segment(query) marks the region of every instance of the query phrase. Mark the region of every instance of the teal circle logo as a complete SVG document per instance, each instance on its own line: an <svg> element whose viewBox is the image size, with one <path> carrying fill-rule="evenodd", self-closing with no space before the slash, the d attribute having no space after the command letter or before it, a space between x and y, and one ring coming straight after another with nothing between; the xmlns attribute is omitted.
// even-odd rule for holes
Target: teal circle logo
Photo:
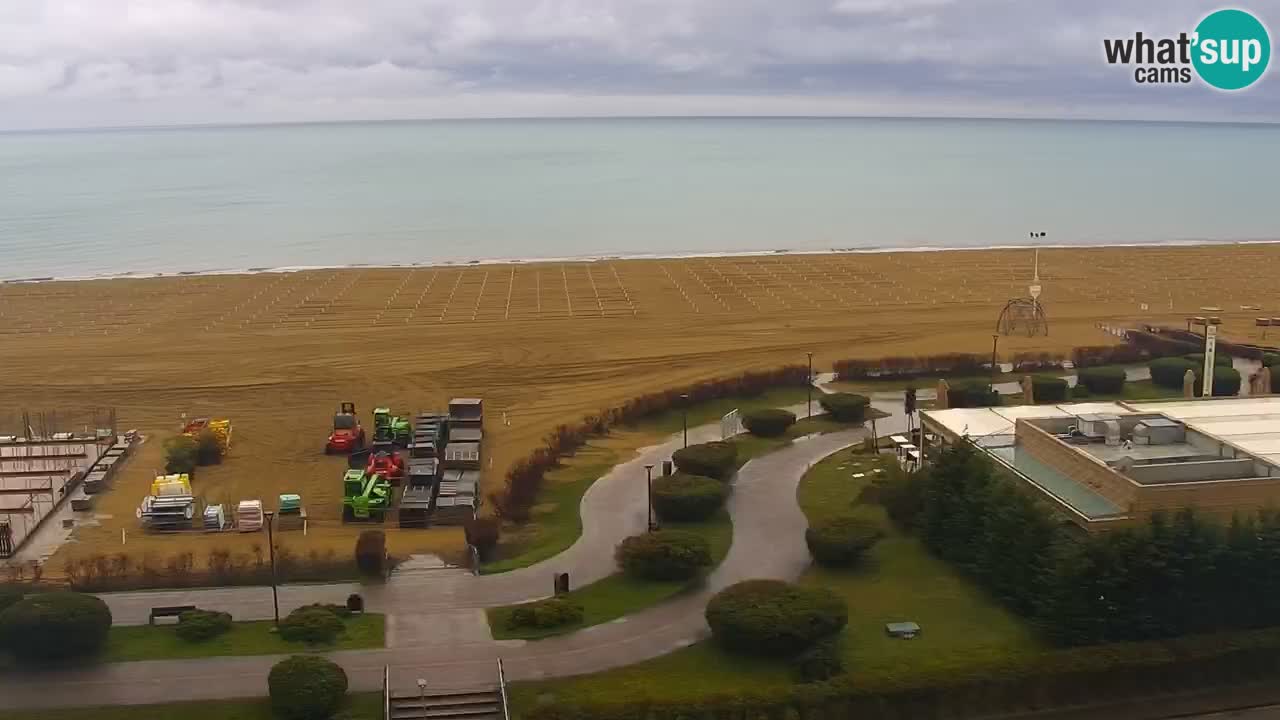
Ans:
<svg viewBox="0 0 1280 720"><path fill-rule="evenodd" d="M1270 54L1270 39L1265 26L1250 13L1236 9L1222 9L1207 16L1196 26L1192 62L1199 76L1212 87L1223 90L1238 90L1250 86L1262 76L1268 66Z"/></svg>

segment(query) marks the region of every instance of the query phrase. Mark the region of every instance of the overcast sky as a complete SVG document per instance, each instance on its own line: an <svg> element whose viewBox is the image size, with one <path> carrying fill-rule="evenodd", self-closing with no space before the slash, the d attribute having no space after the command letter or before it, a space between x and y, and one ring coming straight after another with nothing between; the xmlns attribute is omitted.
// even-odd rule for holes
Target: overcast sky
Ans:
<svg viewBox="0 0 1280 720"><path fill-rule="evenodd" d="M0 0L0 129L403 118L640 115L894 115L1243 120L1280 121L1280 77L1273 71L1245 92L1226 94L1195 86L1139 86L1131 70L1104 64L1102 38L1190 31L1202 16L1223 4L1188 0ZM1280 0L1257 0L1239 6L1280 24Z"/></svg>

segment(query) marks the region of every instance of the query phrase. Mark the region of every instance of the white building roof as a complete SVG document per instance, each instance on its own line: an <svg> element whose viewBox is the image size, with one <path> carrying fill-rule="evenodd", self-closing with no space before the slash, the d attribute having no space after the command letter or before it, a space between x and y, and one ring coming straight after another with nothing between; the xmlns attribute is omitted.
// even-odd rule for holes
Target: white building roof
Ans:
<svg viewBox="0 0 1280 720"><path fill-rule="evenodd" d="M1075 417L1087 414L1104 414L1119 415L1134 414L1133 410L1115 402L1090 402L1086 403L1066 403L1058 405L1028 405L987 408L960 408L930 411L922 411L928 417L956 435L967 435L972 438L990 435L1010 435L1014 433L1014 424L1017 419L1032 418Z"/></svg>
<svg viewBox="0 0 1280 720"><path fill-rule="evenodd" d="M1188 427L1202 432L1274 462L1280 462L1280 396L1245 398L1222 398L1194 401L1129 403L1134 409L1143 412L1158 412L1185 423Z"/></svg>

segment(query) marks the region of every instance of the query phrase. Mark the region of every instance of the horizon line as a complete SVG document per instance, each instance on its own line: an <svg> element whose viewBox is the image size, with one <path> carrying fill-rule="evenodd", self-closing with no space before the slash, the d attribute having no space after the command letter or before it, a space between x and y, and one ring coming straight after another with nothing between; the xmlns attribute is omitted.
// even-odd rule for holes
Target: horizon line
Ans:
<svg viewBox="0 0 1280 720"><path fill-rule="evenodd" d="M225 129L279 127L299 127L329 125L374 125L479 122L522 122L537 121L560 122L607 121L740 120L795 120L799 121L844 120L974 121L993 122L1041 122L1131 124L1197 125L1264 127L1280 125L1280 120L1151 119L1092 117L1055 117L912 115L762 114L758 115L712 114L663 114L651 115L476 116L472 117L414 117L374 119L290 120L271 121L117 125L91 125L67 127L0 128L0 135L173 130Z"/></svg>

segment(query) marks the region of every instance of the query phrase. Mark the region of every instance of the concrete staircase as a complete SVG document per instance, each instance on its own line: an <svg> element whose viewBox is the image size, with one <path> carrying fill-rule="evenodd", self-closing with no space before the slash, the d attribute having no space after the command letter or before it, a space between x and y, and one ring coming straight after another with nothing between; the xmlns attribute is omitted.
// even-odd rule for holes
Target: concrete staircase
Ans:
<svg viewBox="0 0 1280 720"><path fill-rule="evenodd" d="M500 693L495 689L448 692L429 692L424 696L400 694L393 694L390 699L390 720L505 720Z"/></svg>

